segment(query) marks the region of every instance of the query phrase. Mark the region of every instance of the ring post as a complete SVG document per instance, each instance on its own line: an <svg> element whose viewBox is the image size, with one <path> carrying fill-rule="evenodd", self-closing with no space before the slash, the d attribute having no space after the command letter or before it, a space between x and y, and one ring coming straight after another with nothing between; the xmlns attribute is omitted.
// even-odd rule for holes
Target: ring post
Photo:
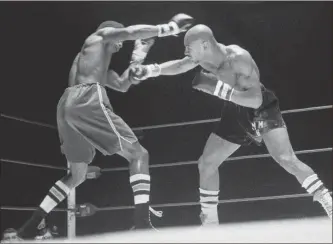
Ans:
<svg viewBox="0 0 333 244"><path fill-rule="evenodd" d="M75 211L67 211L67 235L68 239L72 239L76 237L76 218ZM75 209L76 207L76 190L74 187L70 192L67 198L67 208L70 209ZM67 165L69 169L70 167L69 163L68 162ZM68 169L67 173L69 174L70 172Z"/></svg>

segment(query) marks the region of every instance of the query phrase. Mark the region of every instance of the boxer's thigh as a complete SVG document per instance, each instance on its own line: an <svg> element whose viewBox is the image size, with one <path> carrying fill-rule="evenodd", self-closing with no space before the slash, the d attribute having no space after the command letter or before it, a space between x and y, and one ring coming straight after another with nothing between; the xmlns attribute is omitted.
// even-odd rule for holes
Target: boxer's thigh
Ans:
<svg viewBox="0 0 333 244"><path fill-rule="evenodd" d="M244 109L240 107L230 103L226 103L223 108L220 121L214 131L217 136L225 140L234 144L242 145L246 145L251 144L252 140L249 136L247 131L251 125L248 120L248 119L244 114Z"/></svg>
<svg viewBox="0 0 333 244"><path fill-rule="evenodd" d="M87 132L78 129L77 124L81 124L80 118L75 114L77 114L76 107L71 105L75 102L75 92L70 92L66 91L61 99L60 99L57 110L57 124L61 145L61 149L62 153L66 156L67 161L74 163L90 163L93 159L95 154L95 150L93 146L86 138L85 135Z"/></svg>
<svg viewBox="0 0 333 244"><path fill-rule="evenodd" d="M200 163L207 164L213 164L218 167L218 166L237 150L240 146L240 145L229 141L226 139L214 133L211 133L205 145L202 156L200 161L203 161Z"/></svg>
<svg viewBox="0 0 333 244"><path fill-rule="evenodd" d="M85 126L91 127L87 129L91 132L88 138L94 146L104 154L109 155L123 151L134 152L135 150L139 150L138 140L135 134L123 119L115 113L114 113L107 99L102 102L100 100L96 107L95 105L93 119L89 119L89 123Z"/></svg>

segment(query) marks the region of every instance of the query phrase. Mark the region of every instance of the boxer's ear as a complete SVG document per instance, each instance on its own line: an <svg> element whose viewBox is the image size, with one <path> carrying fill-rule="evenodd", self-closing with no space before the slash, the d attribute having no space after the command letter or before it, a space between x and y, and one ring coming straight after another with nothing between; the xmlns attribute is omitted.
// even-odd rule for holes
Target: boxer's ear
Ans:
<svg viewBox="0 0 333 244"><path fill-rule="evenodd" d="M209 45L208 41L204 41L203 40L202 45L205 50L209 47Z"/></svg>

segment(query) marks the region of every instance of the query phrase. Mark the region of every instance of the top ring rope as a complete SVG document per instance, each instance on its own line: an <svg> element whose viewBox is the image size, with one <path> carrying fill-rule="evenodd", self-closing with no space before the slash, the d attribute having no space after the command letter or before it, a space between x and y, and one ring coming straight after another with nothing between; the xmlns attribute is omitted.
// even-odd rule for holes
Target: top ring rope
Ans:
<svg viewBox="0 0 333 244"><path fill-rule="evenodd" d="M172 123L157 125L138 127L132 128L133 131L138 131L152 129L171 127L175 127L179 126L190 125L208 123L217 122L221 119L219 118L215 118L217 119L209 119L192 121L186 122ZM333 108L333 105L323 105L325 106L310 107L306 108L296 109L286 110L281 112L282 114L286 114L304 112L311 111L328 109ZM14 120L32 124L38 125L42 127L46 127L56 129L57 127L53 125L48 124L25 119L17 117L4 114L0 114L1 116L2 117Z"/></svg>

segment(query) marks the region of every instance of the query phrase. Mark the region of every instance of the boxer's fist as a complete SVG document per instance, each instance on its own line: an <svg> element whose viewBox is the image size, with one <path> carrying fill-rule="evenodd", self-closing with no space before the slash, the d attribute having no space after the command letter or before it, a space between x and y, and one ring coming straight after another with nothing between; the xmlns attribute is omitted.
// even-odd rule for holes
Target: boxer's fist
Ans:
<svg viewBox="0 0 333 244"><path fill-rule="evenodd" d="M159 65L155 64L150 64L152 65L138 65L134 66L130 69L130 73L129 76L133 78L131 79L138 80L144 80L150 77L157 77L160 73L160 69Z"/></svg>
<svg viewBox="0 0 333 244"><path fill-rule="evenodd" d="M196 75L192 82L192 86L193 88L204 92L218 97L228 101L232 100L231 99L232 94L234 90L230 85L219 80L212 74L201 71L201 72Z"/></svg>
<svg viewBox="0 0 333 244"><path fill-rule="evenodd" d="M150 49L153 45L155 42L155 37L151 37L153 38L143 39L139 39L135 41L134 48L131 58L131 62L129 63L141 64L143 63Z"/></svg>
<svg viewBox="0 0 333 244"><path fill-rule="evenodd" d="M194 19L191 16L181 13L179 14L178 14L173 17L172 18L168 24L166 24L158 25L159 29L159 31L158 36L161 37L173 35L176 35L182 32L186 32L194 23Z"/></svg>
<svg viewBox="0 0 333 244"><path fill-rule="evenodd" d="M145 80L147 77L148 79L147 74L148 72L146 66L142 65L136 65L132 67L131 66L129 73L129 75L130 79L139 83L141 80Z"/></svg>

